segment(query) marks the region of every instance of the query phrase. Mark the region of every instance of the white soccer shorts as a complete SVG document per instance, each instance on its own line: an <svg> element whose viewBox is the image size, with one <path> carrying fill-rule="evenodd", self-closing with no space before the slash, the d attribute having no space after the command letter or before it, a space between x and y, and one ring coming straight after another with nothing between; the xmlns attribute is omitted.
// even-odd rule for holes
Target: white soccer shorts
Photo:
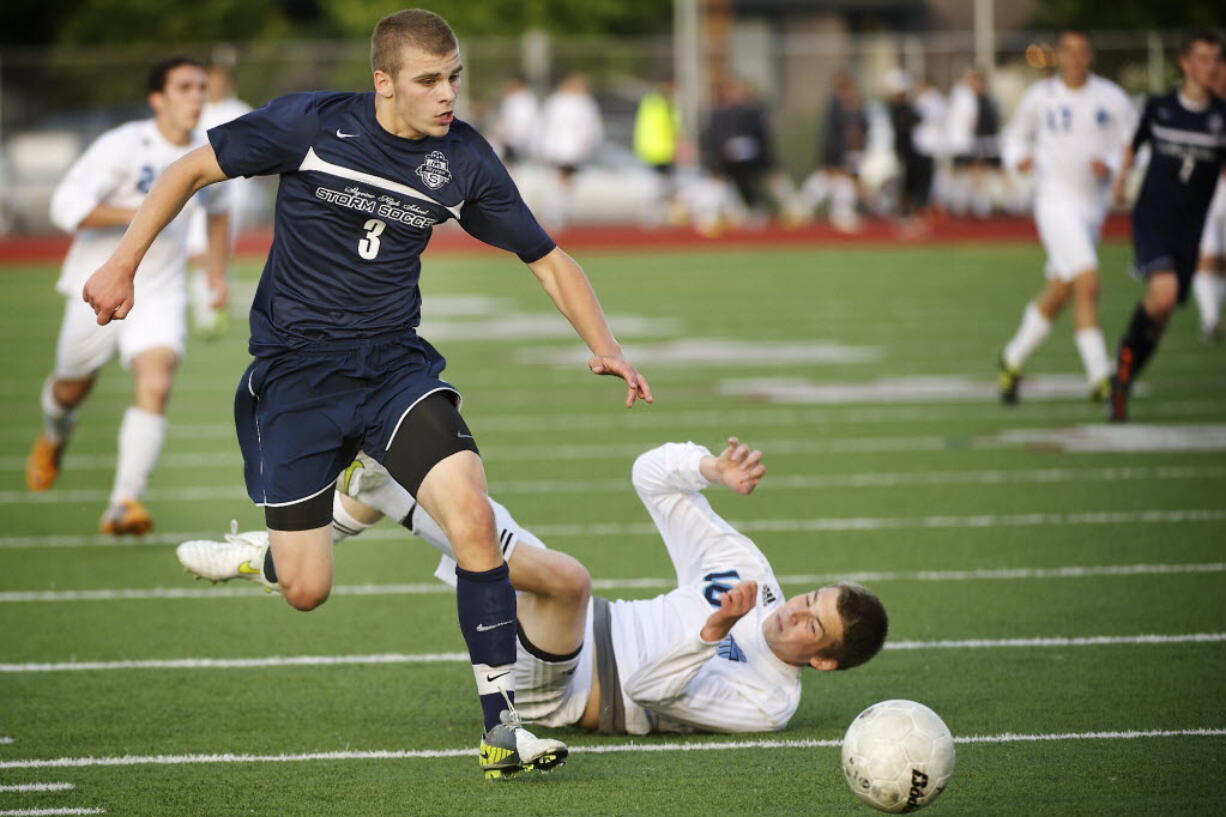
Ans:
<svg viewBox="0 0 1226 817"><path fill-rule="evenodd" d="M526 722L552 727L569 726L577 724L585 711L591 690L594 670L594 644L592 604L590 600L587 611L583 644L576 659L564 662L547 662L528 652L517 639L517 655L514 667L515 691L515 708Z"/></svg>
<svg viewBox="0 0 1226 817"><path fill-rule="evenodd" d="M183 291L140 294L134 307L125 319L99 327L93 309L78 296L68 297L57 345L55 375L59 379L75 380L90 377L118 353L123 368L130 368L132 359L140 353L155 348L169 348L181 359L185 350L186 332L186 295Z"/></svg>
<svg viewBox="0 0 1226 817"><path fill-rule="evenodd" d="M1046 274L1048 278L1068 282L1084 271L1098 268L1097 247L1103 220L1103 210L1073 201L1040 197L1035 206L1034 216L1040 237L1047 254Z"/></svg>

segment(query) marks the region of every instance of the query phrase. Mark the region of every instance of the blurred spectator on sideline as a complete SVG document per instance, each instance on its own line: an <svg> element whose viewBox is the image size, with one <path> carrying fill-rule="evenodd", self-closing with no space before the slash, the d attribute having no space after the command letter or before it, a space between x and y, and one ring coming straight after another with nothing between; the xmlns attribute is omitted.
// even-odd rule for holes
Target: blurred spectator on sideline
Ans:
<svg viewBox="0 0 1226 817"><path fill-rule="evenodd" d="M492 135L505 164L512 166L531 161L540 125L541 108L537 98L523 77L513 76L507 80L498 108L492 131Z"/></svg>
<svg viewBox="0 0 1226 817"><path fill-rule="evenodd" d="M886 74L886 85L889 96L888 107L893 136L893 145L900 172L898 213L911 226L919 226L918 218L927 208L930 196L933 176L933 157L920 152L917 136L923 120L921 113L912 94L914 83L910 74L900 68L895 68Z"/></svg>
<svg viewBox="0 0 1226 817"><path fill-rule="evenodd" d="M587 77L578 72L566 75L544 104L539 141L541 158L556 168L558 189L544 215L550 225L559 229L565 226L570 211L574 176L580 167L592 158L604 141L604 128L599 108L590 93Z"/></svg>
<svg viewBox="0 0 1226 817"><path fill-rule="evenodd" d="M916 180L916 185L926 187L926 197L922 210L930 220L940 208L944 199L943 181L939 163L946 156L945 119L949 109L944 96L932 83L924 78L917 82L911 96L920 119L911 133L911 140L915 145L917 158L921 161L916 165L921 172L928 171L927 186Z"/></svg>
<svg viewBox="0 0 1226 817"><path fill-rule="evenodd" d="M987 90L986 74L981 68L971 67L966 70L962 80L951 90L948 118L948 138L954 166L950 195L951 210L959 216L968 212L982 218L991 214L994 187L998 185L1001 167L999 142L1000 122L999 106Z"/></svg>
<svg viewBox="0 0 1226 817"><path fill-rule="evenodd" d="M859 229L860 219L857 211L860 199L859 176L868 142L869 125L863 100L858 87L849 75L841 74L836 77L833 93L827 105L820 135L822 142L822 166L805 181L800 194L807 215L828 200L830 221L839 230L850 232Z"/></svg>
<svg viewBox="0 0 1226 817"><path fill-rule="evenodd" d="M656 172L659 185L658 206L645 210L645 221L650 226L657 226L664 221L679 223L685 218L677 200L675 175L677 156L680 143L680 116L674 101L675 87L672 79L663 81L643 96L637 107L634 126L633 143L635 155Z"/></svg>
<svg viewBox="0 0 1226 817"><path fill-rule="evenodd" d="M701 145L704 167L720 181L731 182L743 207L753 221L760 222L768 218L770 207L764 184L775 163L771 137L764 108L755 98L749 84L736 77L727 77L719 85L716 105L710 113L701 137ZM736 204L704 194L702 213L695 213L701 232L718 231L720 220L738 220Z"/></svg>
<svg viewBox="0 0 1226 817"><path fill-rule="evenodd" d="M212 306L219 299L208 283L206 250L208 245L206 216L202 208L197 208L191 217L188 234L189 274L189 292L193 325L208 339L215 339L228 328L228 316L224 309L217 309ZM209 129L237 118L253 110L251 105L237 98L234 86L232 68L229 64L215 61L206 66L207 96L200 117L199 132L203 134ZM229 224L231 252L241 226L241 215L251 192L251 181L237 177L224 183L229 203Z"/></svg>

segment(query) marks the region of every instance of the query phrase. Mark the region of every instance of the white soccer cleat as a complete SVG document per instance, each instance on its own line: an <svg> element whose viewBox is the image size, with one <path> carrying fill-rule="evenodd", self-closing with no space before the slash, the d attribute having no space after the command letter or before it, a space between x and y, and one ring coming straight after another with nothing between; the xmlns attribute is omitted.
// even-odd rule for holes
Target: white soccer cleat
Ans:
<svg viewBox="0 0 1226 817"><path fill-rule="evenodd" d="M270 592L279 591L279 585L268 581L264 576L263 567L269 543L267 531L251 531L238 533L236 521L231 521L231 532L225 535L225 541L195 540L184 542L176 548L176 556L186 571L198 577L215 583L240 578L257 582Z"/></svg>
<svg viewBox="0 0 1226 817"><path fill-rule="evenodd" d="M390 479L390 474L382 465L360 450L355 459L342 473L336 486L340 492L358 501L373 507L373 503L363 499L363 494L369 494L387 483Z"/></svg>

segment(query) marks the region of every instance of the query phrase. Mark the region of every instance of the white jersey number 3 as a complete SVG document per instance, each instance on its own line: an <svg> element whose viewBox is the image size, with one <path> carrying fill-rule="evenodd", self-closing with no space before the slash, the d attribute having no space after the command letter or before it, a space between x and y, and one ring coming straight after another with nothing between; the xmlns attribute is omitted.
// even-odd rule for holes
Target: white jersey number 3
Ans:
<svg viewBox="0 0 1226 817"><path fill-rule="evenodd" d="M360 257L367 260L374 260L378 254L380 247L379 237L383 232L386 226L385 222L379 219L368 219L362 227L367 231L364 238L359 241L358 250Z"/></svg>

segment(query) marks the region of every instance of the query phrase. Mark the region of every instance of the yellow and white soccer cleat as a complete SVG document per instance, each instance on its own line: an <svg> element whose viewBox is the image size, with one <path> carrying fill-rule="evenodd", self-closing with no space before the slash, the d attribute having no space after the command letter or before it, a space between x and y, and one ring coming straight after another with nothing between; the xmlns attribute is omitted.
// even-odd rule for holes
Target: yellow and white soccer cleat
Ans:
<svg viewBox="0 0 1226 817"><path fill-rule="evenodd" d="M566 745L555 739L539 738L524 728L517 713L511 709L501 712L501 723L486 732L482 739L479 751L479 762L486 780L500 780L510 778L522 772L533 771L547 772L565 763L569 752Z"/></svg>

